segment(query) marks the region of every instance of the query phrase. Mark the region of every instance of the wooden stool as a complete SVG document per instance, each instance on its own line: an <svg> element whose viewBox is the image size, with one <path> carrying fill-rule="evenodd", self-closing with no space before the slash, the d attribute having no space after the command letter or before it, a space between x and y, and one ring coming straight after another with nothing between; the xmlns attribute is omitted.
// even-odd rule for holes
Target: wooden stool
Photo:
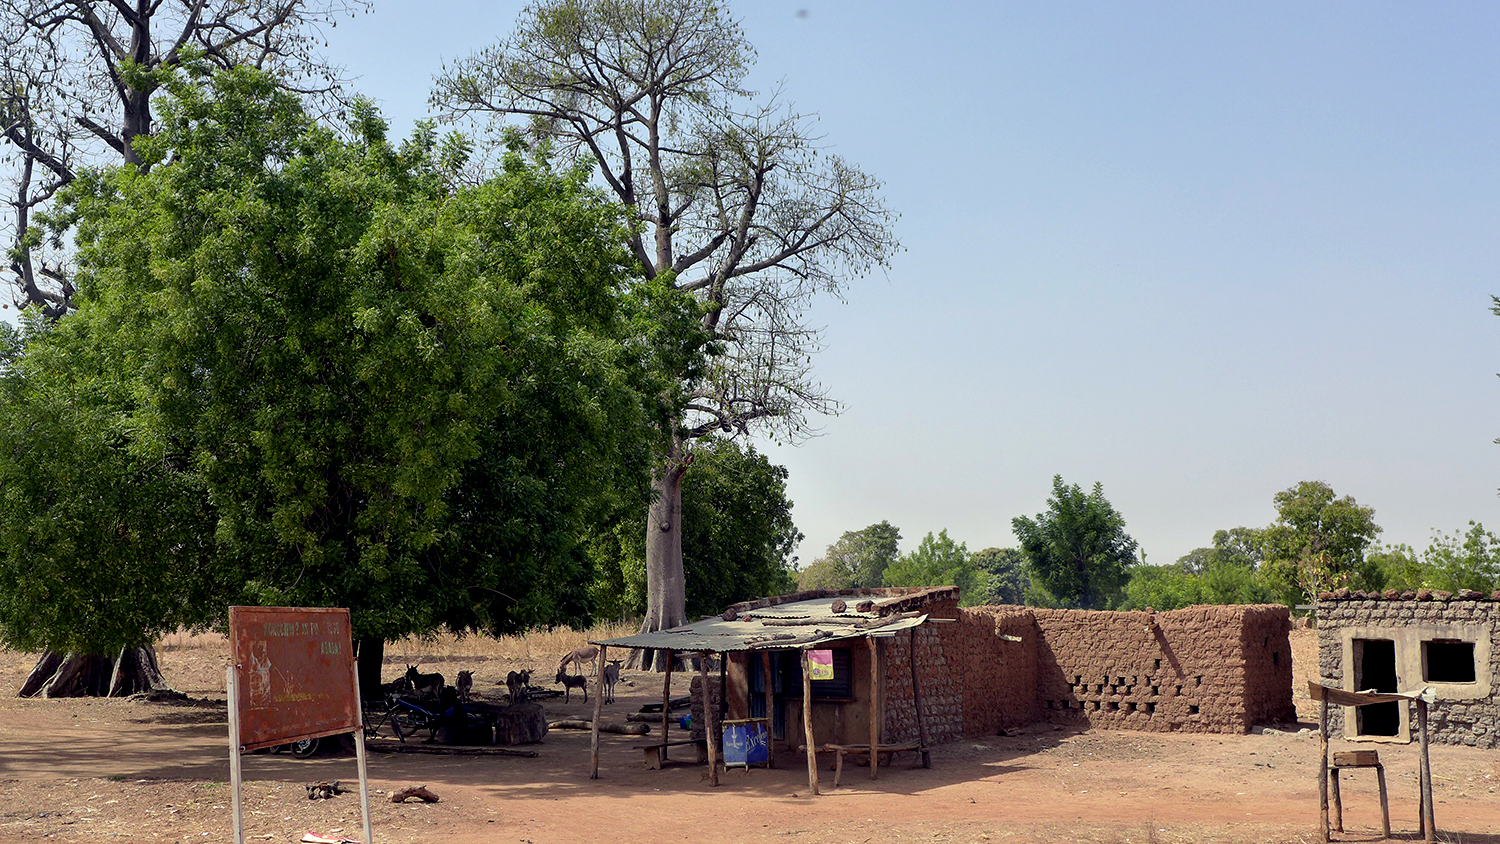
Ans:
<svg viewBox="0 0 1500 844"><path fill-rule="evenodd" d="M1383 765L1378 758L1378 752L1374 750L1357 750L1333 753L1330 769L1330 787L1335 829L1339 832L1343 832L1339 771L1345 768L1374 768L1376 772L1382 817L1384 838L1390 838L1391 834L1386 783Z"/></svg>

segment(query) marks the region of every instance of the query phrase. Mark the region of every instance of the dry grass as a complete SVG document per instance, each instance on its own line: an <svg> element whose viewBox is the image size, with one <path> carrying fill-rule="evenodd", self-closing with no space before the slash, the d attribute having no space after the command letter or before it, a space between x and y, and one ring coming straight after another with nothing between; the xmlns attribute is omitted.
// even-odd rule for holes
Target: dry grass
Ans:
<svg viewBox="0 0 1500 844"><path fill-rule="evenodd" d="M457 636L447 633L430 636L413 636L387 643L386 662L401 665L461 660L474 661L505 660L529 663L555 658L587 644L590 639L605 639L631 635L639 629L639 621L600 623L586 630L555 628L495 639L480 635ZM156 643L157 650L163 652L202 651L227 651L227 637L222 633L184 630L164 637Z"/></svg>

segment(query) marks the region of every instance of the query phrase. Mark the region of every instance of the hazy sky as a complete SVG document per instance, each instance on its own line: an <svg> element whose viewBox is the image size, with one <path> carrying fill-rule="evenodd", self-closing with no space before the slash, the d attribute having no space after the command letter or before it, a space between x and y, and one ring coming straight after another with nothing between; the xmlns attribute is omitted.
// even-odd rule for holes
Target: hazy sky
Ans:
<svg viewBox="0 0 1500 844"><path fill-rule="evenodd" d="M1013 544L1010 518L1043 510L1054 473L1087 488L1097 480L1155 564L1209 543L1214 529L1271 522L1274 492L1316 478L1374 508L1386 541L1426 546L1432 528L1454 530L1477 518L1500 531L1500 348L1500 319L1488 313L1500 251L1500 6L1492 4L1266 3L1247 4L843 2L731 2L760 56L749 86L764 91L783 82L785 98L818 115L827 146L885 180L904 249L888 272L850 281L845 302L820 301L812 318L827 331L816 371L846 409L803 445L767 449L788 470L805 565L842 533L886 518L902 530L904 550L939 528L974 549ZM430 80L444 61L462 57L511 31L521 3L377 1L373 12L328 30L329 51L381 105L400 135L425 112Z"/></svg>

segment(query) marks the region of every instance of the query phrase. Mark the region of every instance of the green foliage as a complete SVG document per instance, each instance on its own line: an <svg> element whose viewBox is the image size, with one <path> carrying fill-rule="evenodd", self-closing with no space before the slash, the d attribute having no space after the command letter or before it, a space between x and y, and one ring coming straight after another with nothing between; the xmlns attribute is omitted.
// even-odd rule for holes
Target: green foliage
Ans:
<svg viewBox="0 0 1500 844"><path fill-rule="evenodd" d="M1351 496L1337 498L1329 485L1320 481L1305 481L1276 494L1277 521L1261 532L1264 561L1263 568L1280 601L1290 604L1299 603L1318 591L1346 585L1365 590L1382 588L1384 583L1382 570L1366 561L1364 552L1381 530L1373 521L1373 508L1359 506Z"/></svg>
<svg viewBox="0 0 1500 844"><path fill-rule="evenodd" d="M945 529L935 536L929 532L916 549L903 555L884 570L884 585L912 587L954 585L961 589L960 605L969 606L984 602L988 595L988 585L983 574L975 566L965 544L952 542Z"/></svg>
<svg viewBox="0 0 1500 844"><path fill-rule="evenodd" d="M884 584L884 572L898 558L900 531L886 520L857 531L848 531L827 548L824 556L801 571L798 589L840 589L862 587L876 587Z"/></svg>
<svg viewBox="0 0 1500 844"><path fill-rule="evenodd" d="M1409 547L1401 545L1379 549L1368 556L1372 564L1379 566L1384 575L1386 587L1404 591L1426 589L1454 592L1464 589L1490 593L1500 588L1500 538L1477 522L1470 521L1468 531L1449 534L1437 533L1419 559Z"/></svg>
<svg viewBox="0 0 1500 844"><path fill-rule="evenodd" d="M1085 495L1078 485L1066 486L1060 476L1055 476L1047 511L1033 519L1023 516L1013 519L1012 524L1028 562L1033 582L1045 593L1067 606L1089 609L1106 609L1116 604L1136 557L1137 543L1124 531L1125 521L1102 494L1102 484L1096 483L1091 493Z"/></svg>
<svg viewBox="0 0 1500 844"><path fill-rule="evenodd" d="M1026 596L1031 584L1024 554L1018 548L986 548L973 554L971 558L977 570L984 575L988 588L988 594L982 603L991 604L1009 604L1018 605L1026 603Z"/></svg>
<svg viewBox="0 0 1500 844"><path fill-rule="evenodd" d="M392 637L439 628L498 630L587 617L588 537L602 516L645 501L655 420L675 416L673 379L660 371L657 356L694 338L642 340L641 323L693 315L692 302L639 289L621 215L587 186L585 172L556 173L513 145L496 177L462 188L448 166L455 143L439 144L428 129L395 148L373 107L356 105L347 142L311 122L293 98L260 73L234 69L200 81L171 80L158 135L136 139L142 157L159 165L89 174L69 187L53 228L77 227L79 311L27 347L8 380L0 421L0 638L15 645L101 650L142 641L177 624L220 620L228 603L350 606L357 636Z"/></svg>
<svg viewBox="0 0 1500 844"><path fill-rule="evenodd" d="M1130 580L1126 585L1123 609L1142 609L1149 607L1159 610L1170 610L1198 604L1212 604L1216 605L1269 603L1275 600L1271 588L1260 575L1248 566L1233 560L1213 559L1201 568L1195 568L1190 560L1196 556L1191 553L1175 564L1164 566L1137 566L1132 569Z"/></svg>
<svg viewBox="0 0 1500 844"><path fill-rule="evenodd" d="M795 545L803 539L792 520L792 503L786 498L786 468L772 464L766 456L729 438L707 437L693 445L693 461L683 480L683 555L686 571L686 604L689 617L719 613L729 604L769 595L785 594L796 588ZM593 551L600 568L592 590L602 612L618 618L643 613L646 603L645 548L637 512L619 512L614 530L597 538Z"/></svg>

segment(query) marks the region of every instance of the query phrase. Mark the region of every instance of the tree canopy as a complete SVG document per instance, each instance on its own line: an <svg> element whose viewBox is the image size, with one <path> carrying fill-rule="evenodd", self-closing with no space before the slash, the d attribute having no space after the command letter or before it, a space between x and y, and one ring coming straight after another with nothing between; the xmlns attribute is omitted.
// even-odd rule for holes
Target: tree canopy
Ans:
<svg viewBox="0 0 1500 844"><path fill-rule="evenodd" d="M1055 476L1047 510L1033 518L1018 516L1011 521L1029 565L1033 582L1065 605L1086 609L1108 609L1115 604L1136 560L1137 544L1125 531L1125 521L1104 496L1101 484L1096 483L1091 493L1085 495L1078 485L1066 485L1060 476Z"/></svg>
<svg viewBox="0 0 1500 844"><path fill-rule="evenodd" d="M951 585L960 587L960 604L966 606L983 603L989 595L983 574L976 569L965 543L955 543L943 529L936 536L929 532L916 549L901 556L885 570L883 578L886 586L938 586Z"/></svg>
<svg viewBox="0 0 1500 844"><path fill-rule="evenodd" d="M1274 500L1278 515L1275 522L1261 532L1265 570L1280 598L1287 603L1295 603L1320 590L1347 584L1362 589L1378 589L1384 584L1378 568L1367 563L1365 552L1382 529L1374 522L1374 508L1360 506L1351 496L1337 497L1330 485L1321 481L1303 481L1275 495Z"/></svg>
<svg viewBox="0 0 1500 844"><path fill-rule="evenodd" d="M835 542L827 547L824 555L801 571L798 585L799 589L838 589L880 586L884 584L884 572L898 558L900 534L898 529L886 520L857 531L847 531Z"/></svg>
<svg viewBox="0 0 1500 844"><path fill-rule="evenodd" d="M691 324L697 310L686 298L634 274L625 221L575 170L559 173L513 144L496 176L472 187L455 180L467 147L424 126L398 148L371 107L356 106L348 142L319 126L268 75L240 69L173 77L158 134L134 141L147 167L84 173L66 189L54 229L77 228L78 312L28 343L0 384L0 638L14 646L104 650L141 643L180 625L217 620L228 603L349 606L357 636L392 637L439 627L498 630L586 615L587 535L600 515L646 499L645 480L676 377L662 362L684 348L663 326Z"/></svg>

